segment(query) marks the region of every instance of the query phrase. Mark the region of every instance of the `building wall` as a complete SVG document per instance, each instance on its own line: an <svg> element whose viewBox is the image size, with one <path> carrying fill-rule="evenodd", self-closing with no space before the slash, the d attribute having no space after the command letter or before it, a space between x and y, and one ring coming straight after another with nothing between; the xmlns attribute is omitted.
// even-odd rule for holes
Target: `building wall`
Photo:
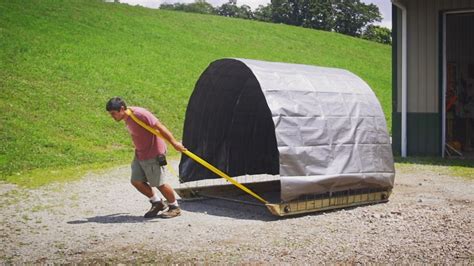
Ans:
<svg viewBox="0 0 474 266"><path fill-rule="evenodd" d="M468 9L474 9L474 0L403 0L407 10L407 25L408 63L407 112L407 119L408 155L441 155L441 69L440 62L442 62L441 51L441 12ZM393 47L397 52L392 56L398 62L394 77L393 88L397 92L393 94L394 100L392 118L393 123L392 127L393 149L395 154L400 154L401 104L401 31L401 12L394 6L395 11L392 17L394 35L397 39Z"/></svg>

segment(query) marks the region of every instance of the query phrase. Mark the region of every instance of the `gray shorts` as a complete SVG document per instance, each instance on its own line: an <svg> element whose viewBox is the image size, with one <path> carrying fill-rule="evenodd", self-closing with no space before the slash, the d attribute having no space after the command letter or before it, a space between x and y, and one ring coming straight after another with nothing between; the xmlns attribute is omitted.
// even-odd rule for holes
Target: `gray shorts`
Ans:
<svg viewBox="0 0 474 266"><path fill-rule="evenodd" d="M163 181L162 175L163 169L159 164L157 158L150 159L146 160L139 160L135 157L131 164L131 181L138 181L147 182L153 187L158 187L164 184L164 179Z"/></svg>

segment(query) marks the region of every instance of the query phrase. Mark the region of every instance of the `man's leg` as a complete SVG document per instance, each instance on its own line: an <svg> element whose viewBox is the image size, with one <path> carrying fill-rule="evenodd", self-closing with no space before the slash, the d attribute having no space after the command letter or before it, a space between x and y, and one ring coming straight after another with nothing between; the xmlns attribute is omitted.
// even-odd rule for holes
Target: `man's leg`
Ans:
<svg viewBox="0 0 474 266"><path fill-rule="evenodd" d="M134 187L141 193L149 198L152 205L150 210L143 216L146 218L152 218L157 216L157 214L161 211L165 211L166 207L155 193L148 183L142 181L138 181L132 180L131 182Z"/></svg>
<svg viewBox="0 0 474 266"><path fill-rule="evenodd" d="M144 170L137 159L138 158L134 158L131 165L131 182L134 187L141 193L149 198L153 197L155 193L147 182L146 175Z"/></svg>
<svg viewBox="0 0 474 266"><path fill-rule="evenodd" d="M143 165L143 170L146 176L146 178L150 186L157 187L158 189L167 200L168 202L168 210L160 215L160 217L165 218L172 218L180 215L180 209L177 202L175 197L173 188L169 184L165 184L162 175L162 170L163 170L161 166L159 166L158 161L151 160L149 161L140 161L140 165Z"/></svg>
<svg viewBox="0 0 474 266"><path fill-rule="evenodd" d="M164 184L158 187L159 190L169 203L173 203L177 200L176 199L173 188L168 184Z"/></svg>
<svg viewBox="0 0 474 266"><path fill-rule="evenodd" d="M145 171L141 165L136 158L135 158L131 165L132 171L131 183L137 190L150 199L151 209L143 216L146 218L152 218L157 216L160 211L164 211L167 207L162 203L160 198L146 181L147 181Z"/></svg>
<svg viewBox="0 0 474 266"><path fill-rule="evenodd" d="M158 187L159 190L167 200L168 202L168 210L160 215L163 218L171 218L179 216L181 213L181 211L176 199L173 188L168 184L164 184Z"/></svg>
<svg viewBox="0 0 474 266"><path fill-rule="evenodd" d="M150 198L154 196L154 193L152 189L147 182L132 180L131 182L134 187L140 192L144 195Z"/></svg>

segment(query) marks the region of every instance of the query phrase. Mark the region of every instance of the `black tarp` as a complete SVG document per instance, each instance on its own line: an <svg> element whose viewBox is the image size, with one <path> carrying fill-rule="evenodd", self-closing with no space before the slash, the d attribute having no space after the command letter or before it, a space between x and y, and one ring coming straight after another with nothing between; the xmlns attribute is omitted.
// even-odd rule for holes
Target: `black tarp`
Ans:
<svg viewBox="0 0 474 266"><path fill-rule="evenodd" d="M231 176L238 176L248 174L279 174L279 156L275 134L275 128L270 111L257 79L249 68L242 62L231 59L223 59L214 62L206 69L200 77L190 98L186 113L183 138L183 143L188 149L208 162ZM179 169L180 181L185 182L219 177L195 162L184 154L181 159Z"/></svg>

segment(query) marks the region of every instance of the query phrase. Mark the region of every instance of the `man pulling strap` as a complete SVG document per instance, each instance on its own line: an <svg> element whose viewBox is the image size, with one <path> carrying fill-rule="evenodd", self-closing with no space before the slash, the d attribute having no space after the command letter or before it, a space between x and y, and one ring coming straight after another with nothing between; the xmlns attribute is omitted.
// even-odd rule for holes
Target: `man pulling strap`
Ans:
<svg viewBox="0 0 474 266"><path fill-rule="evenodd" d="M165 218L172 218L180 215L181 212L175 197L175 193L173 189L170 185L163 182L162 173L162 162L161 158L166 154L166 144L162 139L151 133L134 121L126 112L127 108L126 103L120 97L114 97L109 100L106 105L106 109L115 121L124 121L132 138L135 148L135 156L131 164L131 183L137 190L149 198L151 203L151 209L143 216L146 218L152 218L157 216L161 212L160 217ZM149 111L140 107L128 107L138 119L160 132L163 137L172 144L177 151L182 152L187 150L181 143L177 141L169 130ZM165 211L167 207L156 194L152 187L157 187L168 202L168 210Z"/></svg>

